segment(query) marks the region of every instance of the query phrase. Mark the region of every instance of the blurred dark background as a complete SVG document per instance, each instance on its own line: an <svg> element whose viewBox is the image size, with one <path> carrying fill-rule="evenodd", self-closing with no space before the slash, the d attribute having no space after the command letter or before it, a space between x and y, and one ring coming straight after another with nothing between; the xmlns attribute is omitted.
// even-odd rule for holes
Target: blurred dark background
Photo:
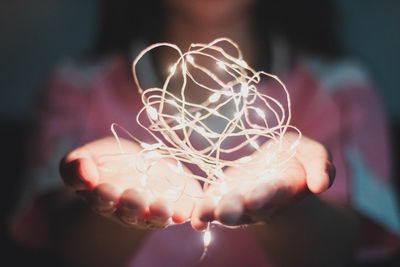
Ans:
<svg viewBox="0 0 400 267"><path fill-rule="evenodd" d="M19 257L26 253L11 243L4 230L6 225L6 217L11 210L24 168L26 142L31 124L32 111L38 98L38 93L43 83L47 79L57 62L70 58L80 58L94 42L99 22L99 12L101 0L87 0L83 1L73 0L43 0L39 1L17 0L15 1L0 1L0 111L2 147L2 181L0 198L1 250L16 260L13 265L18 265ZM394 0L336 0L339 16L336 27L339 37L339 41L347 57L355 59L364 65L380 91L389 119L393 143L394 164L396 180L399 181L398 174L400 141L396 140L400 132L400 82L400 1ZM44 256L39 252L33 255L39 262ZM397 263L386 262L383 266L391 266Z"/></svg>

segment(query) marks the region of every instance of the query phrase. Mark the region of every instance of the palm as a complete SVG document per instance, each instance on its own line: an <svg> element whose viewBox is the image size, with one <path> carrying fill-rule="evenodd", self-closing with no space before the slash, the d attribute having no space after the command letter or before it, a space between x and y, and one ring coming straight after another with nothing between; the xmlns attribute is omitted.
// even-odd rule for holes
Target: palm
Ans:
<svg viewBox="0 0 400 267"><path fill-rule="evenodd" d="M334 168L330 160L329 155L325 148L318 143L308 138L303 137L297 149L296 155L288 161L276 171L271 173L264 181L245 183L230 191L217 203L210 199L206 199L198 202L192 216L192 226L196 229L200 230L205 228L208 221L217 220L226 225L236 225L266 221L270 219L271 215L281 210L292 203L300 200L310 192L317 193L325 191L331 185L334 175ZM232 180L241 181L251 180L251 174L242 169L236 168L228 168L224 174ZM261 164L257 166L252 165L250 169L256 175L265 167ZM257 152L251 156L256 159L266 148L267 144L261 147L261 153ZM294 140L295 136L287 133L286 138L290 140ZM215 188L211 187L208 189L211 191Z"/></svg>
<svg viewBox="0 0 400 267"><path fill-rule="evenodd" d="M121 155L115 140L111 138L103 138L87 144L73 151L65 157L61 164L61 173L65 182L86 198L91 206L96 212L129 225L149 227L163 227L173 223L181 223L190 218L193 207L193 201L186 195L201 195L201 185L196 181L181 177L168 166L172 162L159 161L146 172L146 179L143 181L143 173L138 171L135 162L141 149L136 143L121 139L121 143L125 153ZM171 184L176 185L175 195L171 195ZM186 181L183 187L181 181Z"/></svg>

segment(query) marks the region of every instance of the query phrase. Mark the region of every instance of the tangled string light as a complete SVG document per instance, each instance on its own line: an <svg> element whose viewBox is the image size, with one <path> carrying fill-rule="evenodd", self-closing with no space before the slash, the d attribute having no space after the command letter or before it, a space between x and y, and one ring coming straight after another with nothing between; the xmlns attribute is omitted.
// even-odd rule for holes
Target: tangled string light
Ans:
<svg viewBox="0 0 400 267"><path fill-rule="evenodd" d="M136 169L143 174L141 186L146 189L146 172L156 160L171 159L169 166L175 172L184 173L185 177L197 179L203 182L205 190L210 184L216 189L211 193L217 198L244 182L256 182L266 178L269 171L282 165L295 154L296 148L302 134L297 128L290 125L291 113L291 103L287 88L277 76L251 68L243 58L242 53L237 44L228 38L219 38L208 44L193 43L186 52L182 52L176 45L168 43L156 43L143 50L135 59L132 67L134 79L142 99L143 105L135 120L154 138L154 143L146 143L131 135L143 148L135 163ZM171 48L177 52L178 58L171 66L162 87L143 88L137 73L137 65L146 53L160 47ZM257 89L263 78L269 78L277 82L284 96L284 104L267 92L269 88ZM240 180L224 175L224 170L228 167L238 168L249 175ZM208 97L202 102L189 102L187 90L199 90ZM297 140L287 146L288 141L284 137L289 128L299 135ZM224 155L235 154L250 146L251 153L232 159L225 159ZM201 171L196 174L183 171L182 163L197 166ZM181 185L173 185L159 194L183 191L183 180ZM264 166L255 176L251 165ZM113 123L112 130L123 152L122 147L115 129L117 125ZM209 244L211 236L206 233L204 242ZM232 142L232 138L240 139L240 142ZM266 148L260 146L268 140ZM235 52L229 54L226 47ZM258 156L253 156L255 151L259 151ZM180 194L171 194L179 197Z"/></svg>

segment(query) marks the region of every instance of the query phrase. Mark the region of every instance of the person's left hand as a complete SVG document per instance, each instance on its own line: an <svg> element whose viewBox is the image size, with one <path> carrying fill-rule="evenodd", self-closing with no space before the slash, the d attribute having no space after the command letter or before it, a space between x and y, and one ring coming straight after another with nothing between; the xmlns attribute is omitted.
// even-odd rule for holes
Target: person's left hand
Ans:
<svg viewBox="0 0 400 267"><path fill-rule="evenodd" d="M197 230L204 230L207 226L208 222L216 220L226 226L235 226L254 223L264 222L271 220L272 216L294 203L299 201L311 193L317 194L325 191L332 185L335 174L335 168L329 153L325 147L319 143L303 136L297 148L296 154L276 172L264 182L256 182L251 185L240 188L240 190L232 190L225 194L218 203L211 197L202 200L197 203L193 212L191 220L192 227ZM249 174L236 168L231 167L225 171L225 175L233 179L247 179L243 176ZM285 138L292 142L298 137L291 133L286 133ZM260 165L259 167L249 166L256 176L256 173L264 167ZM268 142L261 147L261 152L267 150ZM252 156L258 157L260 152L255 152ZM216 189L211 186L208 190Z"/></svg>

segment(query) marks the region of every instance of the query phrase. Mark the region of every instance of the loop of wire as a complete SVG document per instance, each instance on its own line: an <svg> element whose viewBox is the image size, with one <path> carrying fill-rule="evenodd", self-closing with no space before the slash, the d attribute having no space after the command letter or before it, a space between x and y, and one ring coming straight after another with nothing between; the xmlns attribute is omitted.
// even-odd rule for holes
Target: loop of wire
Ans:
<svg viewBox="0 0 400 267"><path fill-rule="evenodd" d="M209 184L225 184L230 181L224 174L224 168L229 167L241 168L246 172L251 172L250 164L264 164L266 172L272 163L276 167L290 159L294 155L301 136L300 130L290 125L291 115L291 103L289 94L285 85L277 76L261 71L257 71L250 67L244 59L238 45L228 38L219 38L207 44L193 43L186 52L182 52L176 45L168 43L156 43L143 50L135 59L132 66L133 76L142 100L143 105L136 117L136 122L151 135L155 142L151 144L143 142L134 136L128 133L131 138L140 143L143 149L140 153L143 159L172 159L176 162L175 171L182 172L182 163L193 164L200 168L204 174L200 175L186 173L186 175ZM139 80L137 69L137 65L144 55L158 47L166 47L174 49L179 55L178 59L171 65L169 73L161 87L143 88ZM282 103L268 93L268 88L264 88L262 93L258 88L263 77L271 78L277 82L283 91L286 103ZM205 101L198 103L188 101L186 97L188 81L204 91L210 96ZM265 152L265 157L260 157L256 159L249 155L232 160L223 159L222 155L236 152L249 145L253 151ZM224 122L223 131L215 131L206 121L212 117ZM297 134L297 139L288 146L282 146L287 140L283 137L289 129ZM178 76L182 80L178 95L171 92L171 80ZM226 147L226 139L244 137L244 141ZM200 148L194 144L195 136L200 136L206 141L206 146ZM211 68L196 62L199 57L205 58L215 65ZM267 140L277 149L261 149L261 140ZM200 81L196 76L199 73L213 82L213 86ZM144 167L144 161L138 160L136 164L137 169L144 173L148 167ZM236 55L232 55L221 47L228 45L236 51ZM277 154L285 147L285 157L277 161ZM122 150L118 135L115 130L116 123L111 128ZM222 110L229 105L231 111L228 115ZM218 72L214 71L214 66L218 66ZM229 78L221 79L222 75Z"/></svg>

